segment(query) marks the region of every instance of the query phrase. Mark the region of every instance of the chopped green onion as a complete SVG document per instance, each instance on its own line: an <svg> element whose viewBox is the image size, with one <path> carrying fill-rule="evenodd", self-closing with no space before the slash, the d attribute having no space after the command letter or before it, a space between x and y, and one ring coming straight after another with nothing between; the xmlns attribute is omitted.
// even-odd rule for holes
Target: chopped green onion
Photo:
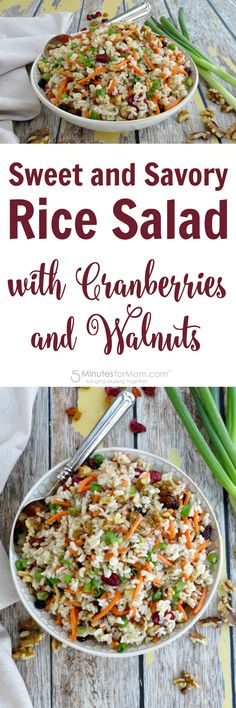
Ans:
<svg viewBox="0 0 236 708"><path fill-rule="evenodd" d="M82 626L79 626L77 629L77 636L84 636L85 632L86 632L86 628Z"/></svg>
<svg viewBox="0 0 236 708"><path fill-rule="evenodd" d="M169 544L164 543L166 542L162 542L158 544L158 549L161 550L166 550L166 549L168 545Z"/></svg>
<svg viewBox="0 0 236 708"><path fill-rule="evenodd" d="M181 514L183 517L187 517L189 514L191 507L191 505L190 504L186 504L181 507Z"/></svg>
<svg viewBox="0 0 236 708"><path fill-rule="evenodd" d="M35 580L40 581L42 577L42 570L40 569L36 569L36 572L35 570L34 576Z"/></svg>
<svg viewBox="0 0 236 708"><path fill-rule="evenodd" d="M102 538L106 543L111 544L116 543L114 542L119 542L123 540L123 537L117 537L115 533L111 531L108 531L104 534L103 534Z"/></svg>
<svg viewBox="0 0 236 708"><path fill-rule="evenodd" d="M161 592L162 591L158 589L158 590L155 591L153 595L153 599L155 600L159 600L160 599L162 594Z"/></svg>
<svg viewBox="0 0 236 708"><path fill-rule="evenodd" d="M68 560L67 560L63 555L59 557L60 562L67 566L69 568L73 567L72 566L72 563Z"/></svg>
<svg viewBox="0 0 236 708"><path fill-rule="evenodd" d="M176 584L173 589L174 591L174 595L172 596L172 600L173 604L177 604L179 600L179 596L181 591L184 587L185 585L184 581L180 580L176 583Z"/></svg>
<svg viewBox="0 0 236 708"><path fill-rule="evenodd" d="M193 81L192 77L190 76L188 76L184 81L184 83L187 88L191 88L194 82Z"/></svg>
<svg viewBox="0 0 236 708"><path fill-rule="evenodd" d="M47 578L44 580L45 584L52 585L50 586L57 585L59 582L59 578L53 577L51 578Z"/></svg>
<svg viewBox="0 0 236 708"><path fill-rule="evenodd" d="M161 82L160 79L158 79L154 81L150 89L148 94L149 98L155 97L154 96L156 91L160 86Z"/></svg>
<svg viewBox="0 0 236 708"><path fill-rule="evenodd" d="M121 583L124 584L128 582L129 580L129 578L127 578L124 576L122 577L121 578Z"/></svg>
<svg viewBox="0 0 236 708"><path fill-rule="evenodd" d="M136 490L135 486L131 486L129 492L131 495L135 495L136 494Z"/></svg>
<svg viewBox="0 0 236 708"><path fill-rule="evenodd" d="M97 466L99 467L102 463L104 459L104 456L98 453L98 454L95 455L93 459L96 465Z"/></svg>
<svg viewBox="0 0 236 708"><path fill-rule="evenodd" d="M127 643L120 643L118 648L118 652L121 653L126 650L127 646L128 646Z"/></svg>
<svg viewBox="0 0 236 708"><path fill-rule="evenodd" d="M17 570L25 570L27 567L28 563L27 559L19 559L15 561L15 566Z"/></svg>
<svg viewBox="0 0 236 708"><path fill-rule="evenodd" d="M122 617L120 617L119 620L120 624L118 624L118 627L121 629L126 626L127 626L127 625L129 621L128 617L126 616Z"/></svg>
<svg viewBox="0 0 236 708"><path fill-rule="evenodd" d="M49 593L45 591L41 591L43 592L38 592L37 595L37 599L39 600L43 600L43 601L47 599L49 597Z"/></svg>
<svg viewBox="0 0 236 708"><path fill-rule="evenodd" d="M173 51L176 49L176 45L175 45L171 43L167 45L167 48Z"/></svg>
<svg viewBox="0 0 236 708"><path fill-rule="evenodd" d="M92 588L92 586L91 582L89 583L85 583L83 590L84 588L84 592L91 592Z"/></svg>
<svg viewBox="0 0 236 708"><path fill-rule="evenodd" d="M102 88L98 89L96 91L96 96L102 96L106 95L106 89Z"/></svg>
<svg viewBox="0 0 236 708"><path fill-rule="evenodd" d="M207 560L212 564L216 564L218 560L218 554L214 552L210 552L207 557Z"/></svg>
<svg viewBox="0 0 236 708"><path fill-rule="evenodd" d="M101 485L100 485L96 483L92 483L91 486L91 491L95 492L94 491L100 492L101 488Z"/></svg>
<svg viewBox="0 0 236 708"><path fill-rule="evenodd" d="M70 583L72 579L72 575L68 573L66 574L64 574L62 578L64 583L68 584Z"/></svg>

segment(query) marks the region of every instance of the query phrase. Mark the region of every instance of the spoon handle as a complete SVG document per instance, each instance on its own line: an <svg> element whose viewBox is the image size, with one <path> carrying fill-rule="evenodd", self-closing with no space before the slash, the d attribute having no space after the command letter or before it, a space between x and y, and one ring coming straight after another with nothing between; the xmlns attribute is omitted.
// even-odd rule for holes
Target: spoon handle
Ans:
<svg viewBox="0 0 236 708"><path fill-rule="evenodd" d="M124 20L130 20L139 19L143 17L151 12L151 5L149 2L145 2L140 5L133 8L121 14L120 15L108 20L107 24L113 24L117 22L120 22Z"/></svg>
<svg viewBox="0 0 236 708"><path fill-rule="evenodd" d="M108 433L131 407L134 405L135 399L134 395L129 390L124 390L117 396L112 404L85 439L80 447L71 458L57 477L58 481L63 481L65 479L83 463L96 449L104 438Z"/></svg>

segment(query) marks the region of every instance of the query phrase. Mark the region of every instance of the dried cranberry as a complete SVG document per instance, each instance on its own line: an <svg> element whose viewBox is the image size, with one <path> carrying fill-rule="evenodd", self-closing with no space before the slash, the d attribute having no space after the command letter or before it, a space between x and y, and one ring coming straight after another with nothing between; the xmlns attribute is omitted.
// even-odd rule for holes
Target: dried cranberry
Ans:
<svg viewBox="0 0 236 708"><path fill-rule="evenodd" d="M67 112L69 111L69 107L68 104L61 103L60 105L59 103L59 108L64 111Z"/></svg>
<svg viewBox="0 0 236 708"><path fill-rule="evenodd" d="M132 106L134 103L134 96L133 94L129 96L128 99L128 105Z"/></svg>
<svg viewBox="0 0 236 708"><path fill-rule="evenodd" d="M87 27L84 27L80 30L82 31L86 31L87 29Z"/></svg>
<svg viewBox="0 0 236 708"><path fill-rule="evenodd" d="M63 489L64 491L68 490L68 488L66 484L63 484Z"/></svg>
<svg viewBox="0 0 236 708"><path fill-rule="evenodd" d="M135 510L143 516L147 515L145 514L147 513L143 511L142 507L137 507L139 508L135 508L137 509Z"/></svg>
<svg viewBox="0 0 236 708"><path fill-rule="evenodd" d="M160 616L158 612L154 612L156 613L153 613L152 618L153 623L156 625L158 625L160 622Z"/></svg>
<svg viewBox="0 0 236 708"><path fill-rule="evenodd" d="M104 583L113 587L117 587L120 583L120 580L119 576L115 573L110 573L112 574L108 577L104 576L101 576L101 578Z"/></svg>
<svg viewBox="0 0 236 708"><path fill-rule="evenodd" d="M81 481L78 476L73 476L72 478L71 485L74 486L75 484L80 482Z"/></svg>
<svg viewBox="0 0 236 708"><path fill-rule="evenodd" d="M160 501L166 509L167 508L178 509L179 507L179 502L177 498L172 496L171 494L160 494Z"/></svg>
<svg viewBox="0 0 236 708"><path fill-rule="evenodd" d="M46 602L47 601L43 600L36 599L35 603L34 604L36 609L44 609Z"/></svg>
<svg viewBox="0 0 236 708"><path fill-rule="evenodd" d="M96 17L98 17L102 16L102 13L99 11L96 12Z"/></svg>
<svg viewBox="0 0 236 708"><path fill-rule="evenodd" d="M31 537L31 535L28 539L29 544L31 545L35 544L39 545L44 542L45 538L46 537L39 538L35 537Z"/></svg>
<svg viewBox="0 0 236 708"><path fill-rule="evenodd" d="M89 22L93 19L93 18L92 14L88 14L86 18Z"/></svg>
<svg viewBox="0 0 236 708"><path fill-rule="evenodd" d="M85 637L81 636L77 636L77 641L79 642L83 642L87 641L88 637L88 635Z"/></svg>
<svg viewBox="0 0 236 708"><path fill-rule="evenodd" d="M184 69L187 73L189 75L191 75L192 72L191 67L185 66Z"/></svg>
<svg viewBox="0 0 236 708"><path fill-rule="evenodd" d="M204 530L201 534L205 540L207 540L211 538L212 531L212 527L209 525L207 525Z"/></svg>
<svg viewBox="0 0 236 708"><path fill-rule="evenodd" d="M107 396L116 397L118 396L121 390L120 388L106 387L105 386L105 391Z"/></svg>
<svg viewBox="0 0 236 708"><path fill-rule="evenodd" d="M35 516L37 513L37 509L38 511L39 507L41 508L39 503L38 501L36 502L32 502L27 505L24 509L24 515L25 513L27 517Z"/></svg>
<svg viewBox="0 0 236 708"><path fill-rule="evenodd" d="M47 84L47 80L42 78L40 78L40 80L38 82L38 86L41 88L45 88L46 84Z"/></svg>
<svg viewBox="0 0 236 708"><path fill-rule="evenodd" d="M166 40L162 40L162 45L163 47L167 46L168 42Z"/></svg>
<svg viewBox="0 0 236 708"><path fill-rule="evenodd" d="M100 62L100 63L107 64L109 63L109 56L105 53L101 54L96 55L96 60Z"/></svg>
<svg viewBox="0 0 236 708"><path fill-rule="evenodd" d="M175 618L174 613L171 611L167 610L164 614L164 616L168 616L170 618L168 619L174 620Z"/></svg>
<svg viewBox="0 0 236 708"><path fill-rule="evenodd" d="M154 484L162 479L162 476L160 472L156 470L151 470L149 474L150 474L150 479L152 484Z"/></svg>
<svg viewBox="0 0 236 708"><path fill-rule="evenodd" d="M135 474L136 472L135 476L138 477L142 474L144 470L141 469L137 467L133 468L135 469Z"/></svg>
<svg viewBox="0 0 236 708"><path fill-rule="evenodd" d="M135 433L139 433L146 432L146 428L145 426L134 419L133 418L130 422L129 427L131 431L131 432Z"/></svg>
<svg viewBox="0 0 236 708"><path fill-rule="evenodd" d="M142 389L147 396L150 397L154 397L155 395L155 387L142 387Z"/></svg>
<svg viewBox="0 0 236 708"><path fill-rule="evenodd" d="M86 465L92 469L96 469L97 467L97 466L93 458L88 458L85 463Z"/></svg>

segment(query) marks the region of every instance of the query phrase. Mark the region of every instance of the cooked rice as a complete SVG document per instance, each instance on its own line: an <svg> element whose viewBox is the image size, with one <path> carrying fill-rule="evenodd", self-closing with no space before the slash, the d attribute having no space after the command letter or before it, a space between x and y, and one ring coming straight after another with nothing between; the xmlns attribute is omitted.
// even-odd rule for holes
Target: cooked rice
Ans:
<svg viewBox="0 0 236 708"><path fill-rule="evenodd" d="M41 75L39 85L44 91L49 101L63 110L85 118L112 121L125 121L149 117L170 109L186 97L193 83L189 61L185 59L183 52L164 37L157 36L146 26L140 27L132 23L120 23L109 26L105 23L89 29L72 38L65 44L50 50L48 56L42 56L38 64Z"/></svg>
<svg viewBox="0 0 236 708"><path fill-rule="evenodd" d="M200 610L201 603L213 581L212 562L217 562L218 555L210 549L211 539L210 514L202 508L200 500L170 473L162 475L152 468L143 456L132 462L127 454L119 452L111 459L104 458L97 468L93 460L84 465L58 489L55 496L47 498L47 510L38 509L34 516L28 516L26 520L28 531L21 558L15 564L35 597L36 607L46 610L73 640L83 641L90 637L107 644L118 651L143 643L157 642L161 637L170 634Z"/></svg>

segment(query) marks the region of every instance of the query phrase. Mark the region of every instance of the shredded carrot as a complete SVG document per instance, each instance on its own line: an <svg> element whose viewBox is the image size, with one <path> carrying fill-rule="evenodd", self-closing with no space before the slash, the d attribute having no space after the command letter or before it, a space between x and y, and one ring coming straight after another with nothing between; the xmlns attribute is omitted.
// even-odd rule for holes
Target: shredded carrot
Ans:
<svg viewBox="0 0 236 708"><path fill-rule="evenodd" d="M210 540L207 540L205 541L201 544L200 544L196 550L194 557L193 561L194 560L195 560L199 553L210 544Z"/></svg>
<svg viewBox="0 0 236 708"><path fill-rule="evenodd" d="M169 523L169 533L170 539L174 539L176 534L175 528L173 520L172 519Z"/></svg>
<svg viewBox="0 0 236 708"><path fill-rule="evenodd" d="M55 599L55 596L52 596L47 602L45 606L45 610L48 611L53 603Z"/></svg>
<svg viewBox="0 0 236 708"><path fill-rule="evenodd" d="M145 76L145 72L143 71L138 67L132 64L130 64L129 67L133 69L136 74L141 76Z"/></svg>
<svg viewBox="0 0 236 708"><path fill-rule="evenodd" d="M117 608L114 607L111 611L114 616L124 616L129 614L129 609L126 609L122 611L117 609Z"/></svg>
<svg viewBox="0 0 236 708"><path fill-rule="evenodd" d="M205 599L207 595L207 588L204 588L200 599L198 603L194 609L193 608L193 613L194 615L198 613L201 609L204 603Z"/></svg>
<svg viewBox="0 0 236 708"><path fill-rule="evenodd" d="M117 64L113 66L112 65L112 70L114 71L118 71L125 67L128 61L127 59L123 59L122 61Z"/></svg>
<svg viewBox="0 0 236 708"><path fill-rule="evenodd" d="M75 641L77 634L77 611L75 607L72 607L70 611L70 616L71 630L70 637L71 641Z"/></svg>
<svg viewBox="0 0 236 708"><path fill-rule="evenodd" d="M186 490L184 499L184 503L185 505L189 503L190 498L190 494L189 490Z"/></svg>
<svg viewBox="0 0 236 708"><path fill-rule="evenodd" d="M93 497L92 503L94 504L98 503L99 499L99 494L95 493Z"/></svg>
<svg viewBox="0 0 236 708"><path fill-rule="evenodd" d="M100 597L99 599L102 599L100 600L108 598L110 595L108 592L109 591L105 591Z"/></svg>
<svg viewBox="0 0 236 708"><path fill-rule="evenodd" d="M181 601L177 603L177 608L182 614L185 621L188 621L188 616L183 607L182 608L182 603Z"/></svg>
<svg viewBox="0 0 236 708"><path fill-rule="evenodd" d="M153 64L149 58L146 54L143 54L143 59L146 65L149 69L149 70L154 71L156 67Z"/></svg>
<svg viewBox="0 0 236 708"><path fill-rule="evenodd" d="M133 592L132 596L132 600L135 600L139 593L143 584L144 580L143 576L141 575L139 576L138 577L138 581Z"/></svg>
<svg viewBox="0 0 236 708"><path fill-rule="evenodd" d="M47 519L46 519L45 523L48 525L50 525L61 518L63 515L67 515L68 513L68 511L66 510L62 510L58 512L57 512Z"/></svg>
<svg viewBox="0 0 236 708"><path fill-rule="evenodd" d="M107 68L105 67L99 67L94 70L94 71L84 78L77 81L77 84L81 84L79 85L86 83L98 75L107 71Z"/></svg>
<svg viewBox="0 0 236 708"><path fill-rule="evenodd" d="M67 501L63 500L62 500L57 499L53 501L53 504L56 504L67 507L71 506L71 503Z"/></svg>
<svg viewBox="0 0 236 708"><path fill-rule="evenodd" d="M147 560L144 566L144 569L147 570L147 571L152 573L153 571L153 569L151 565Z"/></svg>
<svg viewBox="0 0 236 708"><path fill-rule="evenodd" d="M132 390L132 392L136 399L137 398L142 396L142 395L141 391L137 388L136 387L132 387L131 392Z"/></svg>
<svg viewBox="0 0 236 708"><path fill-rule="evenodd" d="M92 473L86 477L82 479L78 486L78 492L81 492L85 490L88 484L95 478L96 478L98 473Z"/></svg>
<svg viewBox="0 0 236 708"><path fill-rule="evenodd" d="M110 84L108 91L108 95L111 96L113 92L116 85L116 80L117 79L113 78Z"/></svg>
<svg viewBox="0 0 236 708"><path fill-rule="evenodd" d="M138 59L138 54L136 49L133 49L132 56L133 54L133 58L136 62Z"/></svg>
<svg viewBox="0 0 236 708"><path fill-rule="evenodd" d="M162 581L160 579L156 578L155 578L153 579L152 580L152 584L160 587L161 585L162 587Z"/></svg>
<svg viewBox="0 0 236 708"><path fill-rule="evenodd" d="M111 551L107 551L104 555L104 560L108 560L114 557L114 553Z"/></svg>
<svg viewBox="0 0 236 708"><path fill-rule="evenodd" d="M128 548L129 547L119 547L121 548L117 549L117 554L120 554L124 552L127 552Z"/></svg>
<svg viewBox="0 0 236 708"><path fill-rule="evenodd" d="M192 548L192 545L190 533L190 532L188 528L185 532L186 541L186 545L188 549Z"/></svg>
<svg viewBox="0 0 236 708"><path fill-rule="evenodd" d="M173 562L172 562L163 555L161 554L157 554L157 556L162 563L166 565L171 567L173 566Z"/></svg>
<svg viewBox="0 0 236 708"><path fill-rule="evenodd" d="M180 99L177 99L175 100L170 104L166 106L164 106L164 110L166 111L171 109L180 102Z"/></svg>
<svg viewBox="0 0 236 708"><path fill-rule="evenodd" d="M54 104L56 104L59 100L66 87L68 82L68 78L66 77L62 82L56 95L55 98L53 98L51 102Z"/></svg>
<svg viewBox="0 0 236 708"><path fill-rule="evenodd" d="M77 539L75 542L78 547L83 546L84 540L82 539Z"/></svg>
<svg viewBox="0 0 236 708"><path fill-rule="evenodd" d="M121 486L125 487L129 486L129 481L128 480L124 480L121 482Z"/></svg>
<svg viewBox="0 0 236 708"><path fill-rule="evenodd" d="M120 591L117 589L114 594L113 598L109 604L102 610L100 612L93 616L92 621L95 622L107 615L120 600L122 596L121 595Z"/></svg>
<svg viewBox="0 0 236 708"><path fill-rule="evenodd" d="M171 72L172 75L178 74L182 74L186 76L188 75L187 73L184 69L179 66L175 67L174 67Z"/></svg>
<svg viewBox="0 0 236 708"><path fill-rule="evenodd" d="M131 526L130 529L126 535L126 541L133 535L136 529L143 519L143 518L141 515L137 517L134 522Z"/></svg>
<svg viewBox="0 0 236 708"><path fill-rule="evenodd" d="M194 513L193 519L194 527L196 534L199 532L198 514L198 513L196 510Z"/></svg>

